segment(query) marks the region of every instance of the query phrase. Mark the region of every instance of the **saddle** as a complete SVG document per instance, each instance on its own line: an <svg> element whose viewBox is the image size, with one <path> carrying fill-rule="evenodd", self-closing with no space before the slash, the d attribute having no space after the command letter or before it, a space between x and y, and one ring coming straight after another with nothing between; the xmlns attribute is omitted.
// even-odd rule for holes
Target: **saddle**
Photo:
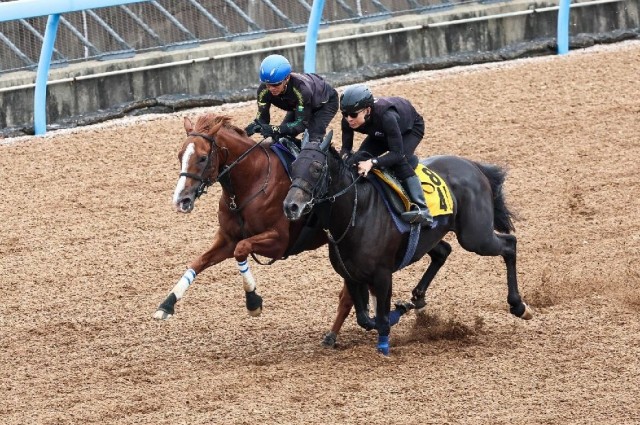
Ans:
<svg viewBox="0 0 640 425"><path fill-rule="evenodd" d="M421 225L417 224L410 225L400 219L400 214L411 209L411 200L394 174L387 170L373 169L368 178L380 193L398 231L402 233L410 233L404 257L396 264L396 270L400 270L411 263L420 237ZM417 164L415 171L421 181L427 204L434 220L430 228L434 228L440 223L445 221L444 217L453 213L453 201L448 186L436 173L421 164Z"/></svg>
<svg viewBox="0 0 640 425"><path fill-rule="evenodd" d="M414 169L421 182L423 189L426 202L431 214L434 218L438 216L453 214L453 202L449 188L443 179L432 170L419 163ZM395 175L387 169L373 169L372 172L375 177L372 178L378 183L376 186L387 202L389 209L393 212L399 215L410 210L412 202L410 198Z"/></svg>

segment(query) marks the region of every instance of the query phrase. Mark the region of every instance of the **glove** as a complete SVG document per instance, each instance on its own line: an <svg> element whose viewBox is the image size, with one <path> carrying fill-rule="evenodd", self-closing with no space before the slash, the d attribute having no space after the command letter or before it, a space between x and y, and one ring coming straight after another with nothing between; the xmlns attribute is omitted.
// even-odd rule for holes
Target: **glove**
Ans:
<svg viewBox="0 0 640 425"><path fill-rule="evenodd" d="M261 130L262 125L256 120L255 120L249 124L245 129L245 133L246 132L248 136L251 136L257 132L260 132Z"/></svg>
<svg viewBox="0 0 640 425"><path fill-rule="evenodd" d="M353 166L358 164L359 162L364 161L371 158L371 154L365 151L359 151L347 158L346 162L349 166Z"/></svg>
<svg viewBox="0 0 640 425"><path fill-rule="evenodd" d="M276 125L270 125L266 124L261 126L261 131L260 131L263 137L266 138L270 137L275 141L278 139L281 134L280 131L280 127Z"/></svg>
<svg viewBox="0 0 640 425"><path fill-rule="evenodd" d="M353 151L342 148L339 154L343 161L347 161L353 154Z"/></svg>

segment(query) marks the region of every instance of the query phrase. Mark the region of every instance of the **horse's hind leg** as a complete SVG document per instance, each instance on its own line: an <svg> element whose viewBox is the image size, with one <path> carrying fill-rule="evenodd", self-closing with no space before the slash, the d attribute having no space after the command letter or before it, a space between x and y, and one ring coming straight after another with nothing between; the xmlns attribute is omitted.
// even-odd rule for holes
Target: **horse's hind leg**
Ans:
<svg viewBox="0 0 640 425"><path fill-rule="evenodd" d="M450 244L441 240L428 253L431 259L431 261L427 269L419 282L412 291L412 302L417 310L426 306L425 294L430 284L440 269L446 261L452 249Z"/></svg>
<svg viewBox="0 0 640 425"><path fill-rule="evenodd" d="M533 317L531 310L522 300L518 290L516 266L516 252L517 240L514 235L504 234L497 234L494 236L503 241L504 246L502 256L506 264L507 272L508 295L507 300L510 306L510 312L514 315L523 319L528 320Z"/></svg>
<svg viewBox="0 0 640 425"><path fill-rule="evenodd" d="M532 310L522 301L518 288L516 266L516 252L517 240L515 236L510 234L500 234L496 233L492 230L485 235L479 235L476 226L469 235L462 232L458 233L458 240L461 246L465 249L483 256L502 256L506 264L508 292L507 300L510 306L510 312L516 316L526 320L533 318Z"/></svg>
<svg viewBox="0 0 640 425"><path fill-rule="evenodd" d="M335 319L330 331L325 336L322 343L325 347L335 347L337 343L337 336L339 332L350 312L354 304L345 283L342 288L339 295L339 301Z"/></svg>

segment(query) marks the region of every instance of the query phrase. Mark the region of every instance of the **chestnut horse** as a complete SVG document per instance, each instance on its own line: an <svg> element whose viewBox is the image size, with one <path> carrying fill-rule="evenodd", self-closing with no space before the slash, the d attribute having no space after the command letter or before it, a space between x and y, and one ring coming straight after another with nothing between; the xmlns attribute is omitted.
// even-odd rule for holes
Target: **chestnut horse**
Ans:
<svg viewBox="0 0 640 425"><path fill-rule="evenodd" d="M264 141L257 142L247 136L244 131L230 124L231 117L207 114L198 117L195 126L188 118L184 118L184 126L187 136L178 154L181 170L173 198L173 204L177 212L188 213L193 210L195 201L213 183L220 182L223 192L219 201L218 218L219 225L211 247L187 265L186 271L154 314L154 318L164 320L174 315L176 302L181 299L197 275L209 267L234 257L243 280L247 308L252 316L258 316L262 310L262 299L256 292L256 282L249 267L248 256L257 254L275 260L306 250L313 250L326 243L326 234L319 229L313 229L309 232L303 231L305 223L290 223L283 214L282 204L291 182L286 170ZM298 241L301 232L303 237Z"/></svg>
<svg viewBox="0 0 640 425"><path fill-rule="evenodd" d="M384 355L389 355L390 313L392 286L392 275L405 255L409 235L401 233L396 227L381 195L373 185L356 177L353 167L347 166L330 144L330 138L320 143L307 143L294 163L291 175L293 182L284 202L285 213L290 220L297 220L312 211L316 211L328 233L330 244L330 259L335 271L343 277L355 309L358 324L366 329L378 329L378 351ZM514 230L510 212L505 203L502 187L505 177L505 172L495 165L484 164L453 156L437 156L421 162L435 172L429 175L434 185L439 186L442 178L448 185L453 199L453 214L439 216L435 228L422 227L410 264L429 254L431 262L413 291L412 300L416 308L424 307L427 288L451 252L451 246L442 239L450 231L455 232L459 244L465 249L483 256L501 256L506 264L508 293L507 300L512 314L523 319L531 319L532 311L521 299L518 289L516 270L516 237L510 233ZM377 298L375 322L370 318L366 306L367 286ZM349 308L348 303L341 301L341 308Z"/></svg>

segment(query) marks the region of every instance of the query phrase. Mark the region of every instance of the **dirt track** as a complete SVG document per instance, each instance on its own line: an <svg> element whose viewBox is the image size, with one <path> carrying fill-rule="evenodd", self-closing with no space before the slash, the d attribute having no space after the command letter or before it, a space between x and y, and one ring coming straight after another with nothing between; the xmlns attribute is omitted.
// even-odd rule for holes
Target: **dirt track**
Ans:
<svg viewBox="0 0 640 425"><path fill-rule="evenodd" d="M410 98L427 119L429 132L419 152L422 156L445 153L503 165L510 171L506 184L507 203L518 213L519 280L523 297L537 312L527 323L508 314L505 268L500 258L483 258L464 251L453 241L454 252L430 289L427 315L407 315L392 331L392 356L383 359L375 353L376 333L362 331L350 316L334 350L323 349L319 342L331 323L341 283L329 265L326 247L268 267L252 265L266 309L260 318L250 318L245 311L241 282L233 260L203 272L178 305L177 316L166 322L153 321L150 316L180 276L187 261L206 249L216 228L217 186L201 199L191 215L174 214L170 202L179 169L176 155L183 136L182 115L196 116L204 110L132 120L32 138L0 141L1 198L0 285L4 300L0 323L0 424L264 423L331 424L393 423L454 424L640 424L640 195L640 42L635 41L552 57L413 75L370 83L376 95L402 95ZM394 298L406 298L427 264L426 260L396 273ZM214 108L233 115L242 127L254 114L253 103Z"/></svg>

